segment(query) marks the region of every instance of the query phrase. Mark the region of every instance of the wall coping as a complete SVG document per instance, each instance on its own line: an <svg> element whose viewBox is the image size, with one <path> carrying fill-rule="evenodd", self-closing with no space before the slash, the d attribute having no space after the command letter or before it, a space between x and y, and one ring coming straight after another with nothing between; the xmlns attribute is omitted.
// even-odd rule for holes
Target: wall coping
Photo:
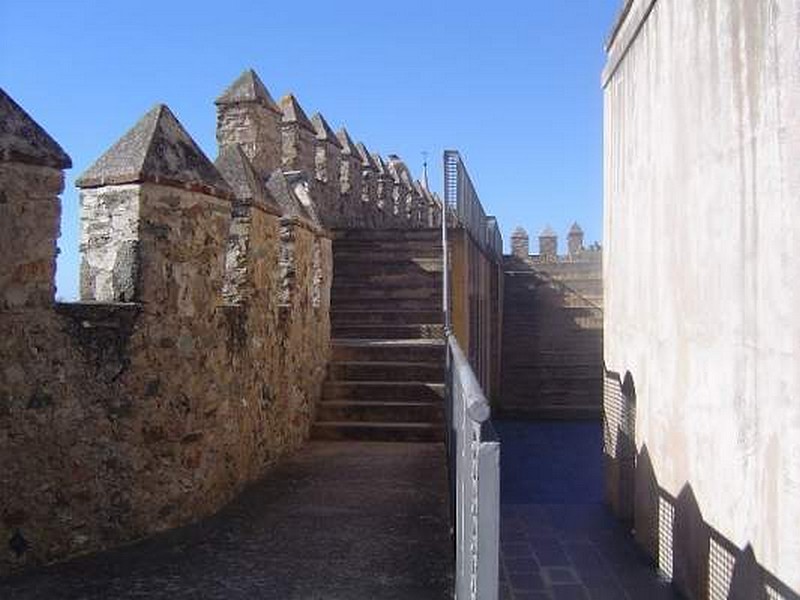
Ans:
<svg viewBox="0 0 800 600"><path fill-rule="evenodd" d="M601 76L601 86L604 90L622 63L656 5L658 0L642 0L638 3L632 2L626 2L614 26L606 44L607 61Z"/></svg>

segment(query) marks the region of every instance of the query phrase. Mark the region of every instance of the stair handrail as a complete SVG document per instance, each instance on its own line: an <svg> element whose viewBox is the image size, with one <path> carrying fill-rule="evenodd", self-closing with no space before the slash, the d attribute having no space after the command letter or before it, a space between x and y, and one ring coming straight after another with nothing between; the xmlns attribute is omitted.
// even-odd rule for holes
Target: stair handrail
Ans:
<svg viewBox="0 0 800 600"><path fill-rule="evenodd" d="M490 420L490 405L470 365L453 334L448 332L446 336L446 357L445 402L448 425L446 438L451 490L451 504L455 530L455 600L497 600L499 592L500 467L500 442Z"/></svg>

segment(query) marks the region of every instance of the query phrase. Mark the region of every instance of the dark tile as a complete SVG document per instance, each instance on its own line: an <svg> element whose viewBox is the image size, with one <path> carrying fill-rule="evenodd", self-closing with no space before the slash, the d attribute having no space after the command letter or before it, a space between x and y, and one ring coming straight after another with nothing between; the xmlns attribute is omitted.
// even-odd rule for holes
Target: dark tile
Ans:
<svg viewBox="0 0 800 600"><path fill-rule="evenodd" d="M588 585L586 586L588 591L590 600L639 600L635 598L631 598L616 584L612 582L608 582L606 583L599 583Z"/></svg>
<svg viewBox="0 0 800 600"><path fill-rule="evenodd" d="M535 573L510 573L509 576L511 586L515 592L518 590L542 590L545 588L544 583L539 574Z"/></svg>
<svg viewBox="0 0 800 600"><path fill-rule="evenodd" d="M592 543L564 543L564 549L571 561L578 569L593 570L598 570L608 568L608 566Z"/></svg>
<svg viewBox="0 0 800 600"><path fill-rule="evenodd" d="M575 572L571 568L557 567L542 567L541 572L543 579L548 585L565 584L578 584L580 583Z"/></svg>
<svg viewBox="0 0 800 600"><path fill-rule="evenodd" d="M501 553L505 558L532 557L532 550L530 544L526 542L509 542L501 545Z"/></svg>
<svg viewBox="0 0 800 600"><path fill-rule="evenodd" d="M571 564L559 541L554 538L540 538L531 540L531 545L535 556L540 566L568 566Z"/></svg>
<svg viewBox="0 0 800 600"><path fill-rule="evenodd" d="M580 585L561 585L557 586L553 586L551 589L554 600L589 600L589 597L584 587Z"/></svg>
<svg viewBox="0 0 800 600"><path fill-rule="evenodd" d="M514 600L551 600L551 596L547 592L537 591L526 591L522 592L517 592L515 595Z"/></svg>
<svg viewBox="0 0 800 600"><path fill-rule="evenodd" d="M505 568L508 573L539 573L539 567L535 560L531 557L521 557L519 558L507 558L503 561Z"/></svg>

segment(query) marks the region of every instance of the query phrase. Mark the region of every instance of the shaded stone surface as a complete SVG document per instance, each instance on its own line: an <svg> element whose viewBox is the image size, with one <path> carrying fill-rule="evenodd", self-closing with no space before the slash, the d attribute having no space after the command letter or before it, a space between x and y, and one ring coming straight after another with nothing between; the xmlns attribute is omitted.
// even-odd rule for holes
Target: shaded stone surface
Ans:
<svg viewBox="0 0 800 600"><path fill-rule="evenodd" d="M280 99L280 104L283 114L283 123L295 123L316 135L316 131L308 117L296 98L293 94L287 94Z"/></svg>
<svg viewBox="0 0 800 600"><path fill-rule="evenodd" d="M578 599L583 600L672 600L680 598L670 585L659 579L647 557L635 544L631 535L613 516L603 502L601 424L593 422L572 422L500 421L495 423L502 442L501 479L501 599L520 600L535 598L542 600Z"/></svg>
<svg viewBox="0 0 800 600"><path fill-rule="evenodd" d="M207 520L125 548L60 564L0 582L0 597L19 599L191 598L334 599L444 599L452 596L452 550L449 529L444 451L440 444L341 443L312 443L284 463L215 516Z"/></svg>

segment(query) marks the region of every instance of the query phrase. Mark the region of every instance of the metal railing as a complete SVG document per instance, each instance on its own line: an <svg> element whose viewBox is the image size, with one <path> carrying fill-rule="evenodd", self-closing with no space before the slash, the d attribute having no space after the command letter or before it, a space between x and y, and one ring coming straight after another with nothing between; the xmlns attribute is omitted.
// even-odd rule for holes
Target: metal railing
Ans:
<svg viewBox="0 0 800 600"><path fill-rule="evenodd" d="M489 419L490 406L470 365L453 335L448 333L447 344L445 391L446 404L448 460L450 471L451 503L455 528L455 600L494 600L498 599L499 581L500 472L500 443Z"/></svg>
<svg viewBox="0 0 800 600"><path fill-rule="evenodd" d="M465 228L483 251L501 258L503 245L502 238L496 219L486 214L458 151L452 150L444 150L444 203L455 212L458 220Z"/></svg>
<svg viewBox="0 0 800 600"><path fill-rule="evenodd" d="M448 251L448 218L441 217L443 266L443 305L446 339L445 384L445 408L447 423L447 446L452 515L455 531L455 600L497 600L499 592L500 467L500 442L490 422L490 405L471 366L451 330L450 297L450 261ZM502 257L502 242L496 220L492 217L487 218L458 153L454 151L445 151L445 197L442 208L452 211L477 243L497 257Z"/></svg>

